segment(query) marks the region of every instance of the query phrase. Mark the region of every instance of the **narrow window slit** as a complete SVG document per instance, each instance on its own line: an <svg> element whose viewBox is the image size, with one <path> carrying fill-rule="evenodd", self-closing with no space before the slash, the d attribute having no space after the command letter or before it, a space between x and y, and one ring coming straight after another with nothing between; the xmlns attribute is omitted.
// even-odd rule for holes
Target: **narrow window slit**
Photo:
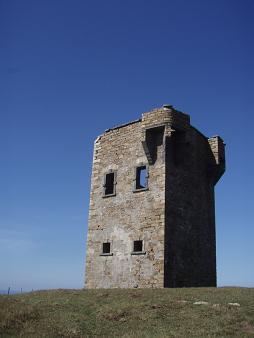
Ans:
<svg viewBox="0 0 254 338"><path fill-rule="evenodd" d="M104 177L104 196L114 196L116 193L116 171L109 171L111 172L106 173Z"/></svg>
<svg viewBox="0 0 254 338"><path fill-rule="evenodd" d="M105 192L105 195L113 194L114 192L114 173L108 173L110 174L106 174Z"/></svg>

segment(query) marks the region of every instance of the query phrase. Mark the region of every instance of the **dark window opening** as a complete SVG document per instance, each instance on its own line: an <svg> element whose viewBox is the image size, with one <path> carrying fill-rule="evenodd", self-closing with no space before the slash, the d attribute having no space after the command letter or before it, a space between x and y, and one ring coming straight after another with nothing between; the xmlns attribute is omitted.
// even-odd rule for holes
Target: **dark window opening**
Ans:
<svg viewBox="0 0 254 338"><path fill-rule="evenodd" d="M147 188L147 167L145 166L141 166L136 168L136 189L143 189Z"/></svg>
<svg viewBox="0 0 254 338"><path fill-rule="evenodd" d="M108 242L104 243L103 244L102 253L105 254L109 254L110 252L110 243Z"/></svg>
<svg viewBox="0 0 254 338"><path fill-rule="evenodd" d="M105 193L105 197L107 195L111 195L115 194L115 173L113 172L111 173L106 174L105 179L105 186L104 184L105 191L104 189Z"/></svg>
<svg viewBox="0 0 254 338"><path fill-rule="evenodd" d="M143 250L143 244L142 240L136 240L135 242L134 240L133 252L142 252Z"/></svg>

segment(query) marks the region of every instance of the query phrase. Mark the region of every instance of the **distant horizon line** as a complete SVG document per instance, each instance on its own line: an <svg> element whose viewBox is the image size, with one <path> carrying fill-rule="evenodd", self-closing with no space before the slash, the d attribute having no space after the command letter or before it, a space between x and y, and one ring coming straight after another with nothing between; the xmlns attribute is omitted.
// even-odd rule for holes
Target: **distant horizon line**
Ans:
<svg viewBox="0 0 254 338"><path fill-rule="evenodd" d="M14 290L10 289L9 291L9 295L19 294L26 293L36 292L40 291L57 290L82 290L86 289L85 287L83 288L53 288L37 289L27 290L19 289L21 290L13 289ZM244 286L228 285L224 285L222 286L218 286L213 288L254 288L254 284L253 286ZM6 289L0 289L0 295L8 295L8 288ZM203 287L187 287L184 289L191 288L205 288ZM173 288L163 288L166 289L175 289ZM116 288L119 289L125 289L125 288ZM115 288L110 288L113 289L117 289ZM110 290L109 288L108 290ZM130 291L130 288L129 289Z"/></svg>

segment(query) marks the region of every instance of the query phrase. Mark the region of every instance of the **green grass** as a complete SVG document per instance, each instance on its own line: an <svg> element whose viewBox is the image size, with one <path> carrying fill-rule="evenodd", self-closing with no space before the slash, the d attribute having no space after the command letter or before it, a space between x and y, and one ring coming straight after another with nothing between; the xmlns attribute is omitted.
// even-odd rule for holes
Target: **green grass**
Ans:
<svg viewBox="0 0 254 338"><path fill-rule="evenodd" d="M0 337L97 337L199 337L254 337L254 289L242 288L182 288L180 289L122 289L100 290L61 290L42 291L10 296L0 296ZM194 301L205 301L209 304L194 305ZM229 303L239 303L241 307L229 305Z"/></svg>

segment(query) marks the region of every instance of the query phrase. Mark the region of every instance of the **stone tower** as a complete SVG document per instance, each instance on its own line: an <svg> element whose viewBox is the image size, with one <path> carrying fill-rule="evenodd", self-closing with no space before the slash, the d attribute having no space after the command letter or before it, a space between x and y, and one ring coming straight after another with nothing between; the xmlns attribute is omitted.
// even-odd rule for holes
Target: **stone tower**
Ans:
<svg viewBox="0 0 254 338"><path fill-rule="evenodd" d="M164 106L143 114L141 119L107 130L95 140L92 177L87 244L86 279L85 284L86 288L122 288L216 286L216 257L214 187L224 172L225 168L224 143L219 136L208 138L191 125L189 115L179 112L169 105Z"/></svg>

